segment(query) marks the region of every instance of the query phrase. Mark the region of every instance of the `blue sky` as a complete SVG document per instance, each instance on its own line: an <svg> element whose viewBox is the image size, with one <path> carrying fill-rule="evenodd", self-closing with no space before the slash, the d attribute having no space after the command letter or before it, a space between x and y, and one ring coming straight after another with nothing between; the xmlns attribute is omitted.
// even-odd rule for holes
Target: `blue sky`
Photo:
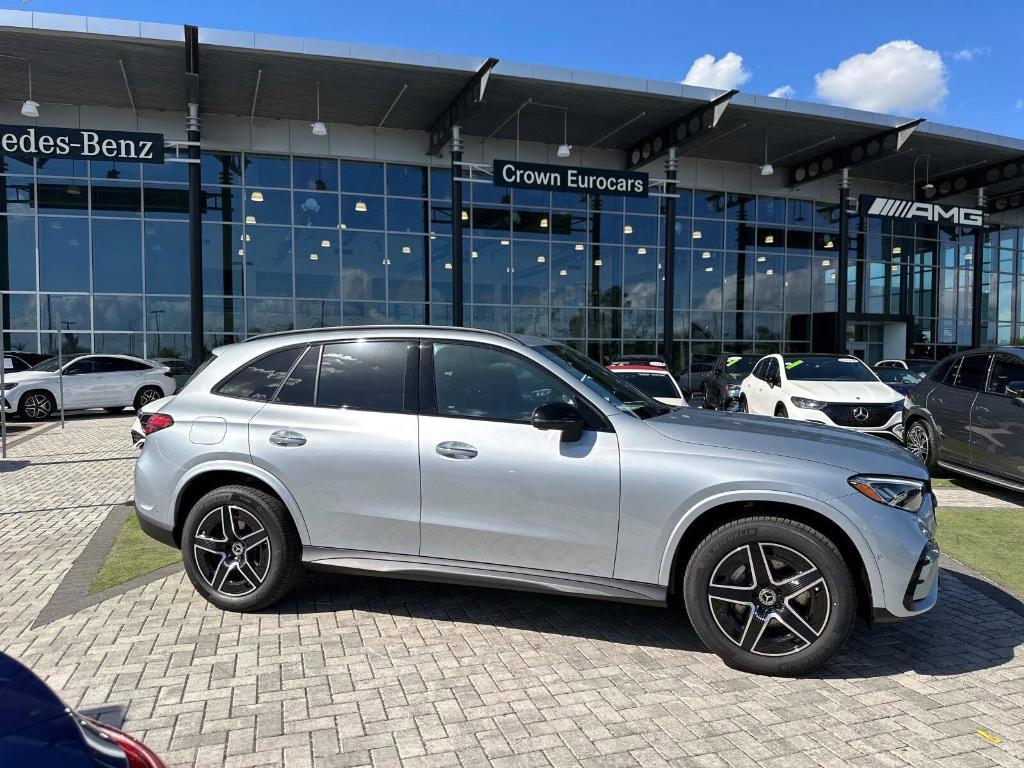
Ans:
<svg viewBox="0 0 1024 768"><path fill-rule="evenodd" d="M847 104L1024 138L1024 84L1019 76L1019 52L1024 31L1024 3L1018 1L876 0L754 1L680 0L673 2L592 0L572 3L495 0L396 1L304 0L293 2L217 0L143 3L120 0L0 0L0 7L135 19L333 39L415 49L467 54L676 81L690 75L704 85L737 86L747 92L769 93L789 85L795 98Z"/></svg>

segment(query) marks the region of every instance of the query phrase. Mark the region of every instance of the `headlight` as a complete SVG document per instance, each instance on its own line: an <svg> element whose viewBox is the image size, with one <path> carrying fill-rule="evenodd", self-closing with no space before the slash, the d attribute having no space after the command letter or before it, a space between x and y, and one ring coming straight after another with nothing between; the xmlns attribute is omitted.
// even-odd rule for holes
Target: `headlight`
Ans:
<svg viewBox="0 0 1024 768"><path fill-rule="evenodd" d="M848 482L853 488L874 501L910 512L917 512L921 507L924 497L925 481L901 478L862 476L855 476L850 478Z"/></svg>
<svg viewBox="0 0 1024 768"><path fill-rule="evenodd" d="M826 402L805 398L791 397L791 401L796 407L804 409L810 409L821 410L828 404Z"/></svg>

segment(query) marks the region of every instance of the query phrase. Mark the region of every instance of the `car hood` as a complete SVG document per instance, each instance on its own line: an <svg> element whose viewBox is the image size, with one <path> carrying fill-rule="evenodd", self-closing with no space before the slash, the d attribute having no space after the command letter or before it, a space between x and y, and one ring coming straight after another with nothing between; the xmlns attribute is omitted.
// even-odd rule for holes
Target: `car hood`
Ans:
<svg viewBox="0 0 1024 768"><path fill-rule="evenodd" d="M838 403L889 403L900 399L889 386L879 381L871 382L804 381L789 380L785 388L788 395Z"/></svg>
<svg viewBox="0 0 1024 768"><path fill-rule="evenodd" d="M4 379L5 383L17 383L19 384L34 381L49 379L55 375L54 373L39 371L34 371L29 370L15 373L5 373Z"/></svg>
<svg viewBox="0 0 1024 768"><path fill-rule="evenodd" d="M928 479L928 472L916 458L902 447L875 436L865 435L839 428L755 415L689 408L682 409L649 419L645 423L664 436L677 441L740 451L749 451L799 460L822 463L849 470L853 473L878 474Z"/></svg>

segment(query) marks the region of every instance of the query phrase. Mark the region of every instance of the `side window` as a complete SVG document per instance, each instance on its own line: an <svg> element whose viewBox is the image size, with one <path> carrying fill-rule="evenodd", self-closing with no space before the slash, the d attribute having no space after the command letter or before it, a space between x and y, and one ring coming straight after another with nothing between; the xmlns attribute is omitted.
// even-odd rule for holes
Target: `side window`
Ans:
<svg viewBox="0 0 1024 768"><path fill-rule="evenodd" d="M112 373L134 371L149 370L150 366L137 361L118 358L103 357L99 359L101 372Z"/></svg>
<svg viewBox="0 0 1024 768"><path fill-rule="evenodd" d="M263 402L269 401L287 376L303 348L295 347L270 353L252 362L223 383L216 391L218 394Z"/></svg>
<svg viewBox="0 0 1024 768"><path fill-rule="evenodd" d="M97 358L86 358L74 362L65 369L65 375L76 375L98 373L102 370Z"/></svg>
<svg viewBox="0 0 1024 768"><path fill-rule="evenodd" d="M954 382L954 386L977 391L982 389L985 385L990 355L969 355L964 357L958 370Z"/></svg>
<svg viewBox="0 0 1024 768"><path fill-rule="evenodd" d="M411 340L392 341L388 340L376 341L371 340L328 344L323 347L316 401L318 406L401 413L415 411L417 406L415 391L409 380L410 361L414 367L418 358L418 342Z"/></svg>
<svg viewBox="0 0 1024 768"><path fill-rule="evenodd" d="M953 373L962 358L953 358L938 365L932 373L931 380L941 383L952 384L953 377Z"/></svg>
<svg viewBox="0 0 1024 768"><path fill-rule="evenodd" d="M779 377L779 368L777 360L774 358L770 358L767 362L764 373L764 380L771 381Z"/></svg>
<svg viewBox="0 0 1024 768"><path fill-rule="evenodd" d="M1024 361L1013 357L1000 355L996 357L987 391L994 394L1006 395L1008 386L1015 392L1021 392L1024 388Z"/></svg>
<svg viewBox="0 0 1024 768"><path fill-rule="evenodd" d="M298 363L292 370L276 395L274 402L283 404L313 406L315 402L317 375L319 366L321 346L317 345L308 348Z"/></svg>
<svg viewBox="0 0 1024 768"><path fill-rule="evenodd" d="M763 375L766 362L765 360L760 360L754 367L751 372L751 375L756 378L762 380L764 379L764 375Z"/></svg>
<svg viewBox="0 0 1024 768"><path fill-rule="evenodd" d="M475 345L434 343L433 348L434 382L438 415L527 423L538 406L548 402L557 401L576 404L575 393L558 379L538 366L504 351Z"/></svg>

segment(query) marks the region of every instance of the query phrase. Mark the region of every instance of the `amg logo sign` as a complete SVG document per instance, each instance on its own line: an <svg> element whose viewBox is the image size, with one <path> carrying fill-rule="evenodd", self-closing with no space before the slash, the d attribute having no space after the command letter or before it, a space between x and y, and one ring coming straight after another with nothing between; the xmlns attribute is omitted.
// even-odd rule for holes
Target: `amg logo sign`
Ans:
<svg viewBox="0 0 1024 768"><path fill-rule="evenodd" d="M26 158L33 157L43 159L54 158L104 160L120 162L149 163L164 163L164 138L162 134L148 133L135 133L50 127L0 125L0 154Z"/></svg>
<svg viewBox="0 0 1024 768"><path fill-rule="evenodd" d="M933 222L969 225L983 225L984 212L980 209L952 206L944 206L940 204L862 195L860 199L860 212L864 215L906 219L920 219Z"/></svg>

